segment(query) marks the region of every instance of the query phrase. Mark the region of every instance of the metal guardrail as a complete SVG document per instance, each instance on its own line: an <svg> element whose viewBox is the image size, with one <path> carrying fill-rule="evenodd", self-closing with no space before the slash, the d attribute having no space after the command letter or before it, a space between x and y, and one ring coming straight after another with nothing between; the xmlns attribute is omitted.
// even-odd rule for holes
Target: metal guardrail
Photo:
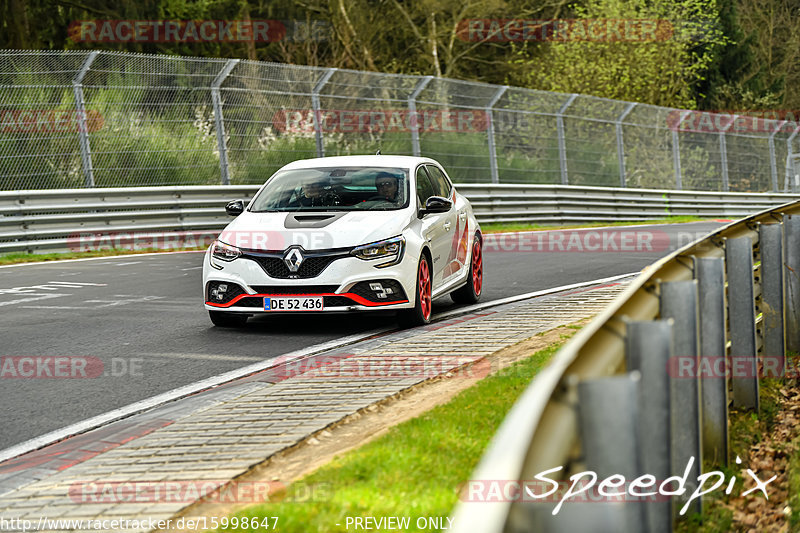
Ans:
<svg viewBox="0 0 800 533"><path fill-rule="evenodd" d="M703 464L728 465L728 404L740 409L759 409L759 376L784 375L787 351L800 352L800 201L751 215L680 249L645 269L610 306L574 337L535 378L505 419L469 482L476 490L494 482L515 487L485 501L470 501L470 492L455 511L455 532L587 531L644 532L671 531L683 504L690 511L699 511L701 500L684 501L694 488L690 486L682 501L624 502L601 497L590 504L568 501L554 516L555 504L538 498L551 486L539 483L530 493L524 487L537 473L549 471L548 478L566 480L577 472L594 471L598 480L617 474L629 481L648 473L659 482L671 476L684 476L696 486Z"/></svg>
<svg viewBox="0 0 800 533"><path fill-rule="evenodd" d="M0 139L0 189L18 189L257 183L286 163L304 157L376 152L431 156L454 170L457 183L520 183L752 192L798 191L800 126L792 121L689 111L574 94L565 94L426 76L401 75L232 59L184 57L83 50L0 50L0 113L3 135Z"/></svg>
<svg viewBox="0 0 800 533"><path fill-rule="evenodd" d="M220 230L231 220L224 212L225 202L237 198L250 199L259 187L252 185L210 186L45 190L0 192L0 253L73 251L79 248L81 235L95 234L100 235L140 234L144 232L195 232L199 235ZM797 198L791 195L777 194L715 193L662 190L536 185L491 185L464 184L457 186L471 201L481 223L501 222L565 223L650 220L671 215L691 215L713 217L739 217Z"/></svg>

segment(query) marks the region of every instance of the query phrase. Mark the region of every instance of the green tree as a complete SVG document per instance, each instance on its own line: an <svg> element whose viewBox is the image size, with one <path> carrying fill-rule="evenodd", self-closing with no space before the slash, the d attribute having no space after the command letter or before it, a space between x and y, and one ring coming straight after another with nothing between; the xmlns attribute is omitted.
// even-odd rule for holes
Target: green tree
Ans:
<svg viewBox="0 0 800 533"><path fill-rule="evenodd" d="M522 68L515 69L508 79L509 83L537 89L561 92L572 92L671 107L694 108L696 104L691 87L702 79L714 61L716 49L728 42L716 23L718 18L716 0L587 0L584 4L573 8L574 15L579 19L640 19L664 21L658 23L654 36L642 26L642 39L627 40L624 33L622 39L582 40L579 33L562 42L554 41L519 47L514 63ZM708 24L708 30L699 42L694 40L692 27L697 20Z"/></svg>

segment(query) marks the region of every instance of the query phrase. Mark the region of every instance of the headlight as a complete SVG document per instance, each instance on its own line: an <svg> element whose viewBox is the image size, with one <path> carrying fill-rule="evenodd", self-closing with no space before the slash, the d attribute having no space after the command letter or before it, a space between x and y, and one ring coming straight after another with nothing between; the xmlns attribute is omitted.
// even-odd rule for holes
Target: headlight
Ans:
<svg viewBox="0 0 800 533"><path fill-rule="evenodd" d="M241 256L241 251L237 248L217 240L213 244L211 253L213 258L225 261L232 261Z"/></svg>
<svg viewBox="0 0 800 533"><path fill-rule="evenodd" d="M363 260L370 260L389 257L390 261L375 266L379 268L393 265L399 263L403 255L405 244L405 239L402 235L392 238L356 247L351 253L355 256Z"/></svg>

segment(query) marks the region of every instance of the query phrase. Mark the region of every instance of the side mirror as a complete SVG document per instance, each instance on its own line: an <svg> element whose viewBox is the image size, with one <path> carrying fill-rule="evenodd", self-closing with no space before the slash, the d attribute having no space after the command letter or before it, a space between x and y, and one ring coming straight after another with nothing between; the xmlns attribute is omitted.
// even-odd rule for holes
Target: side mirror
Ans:
<svg viewBox="0 0 800 533"><path fill-rule="evenodd" d="M426 204L424 209L420 210L420 215L422 216L433 213L447 213L452 207L452 202L448 199L436 196L432 196L427 199Z"/></svg>
<svg viewBox="0 0 800 533"><path fill-rule="evenodd" d="M244 205L243 200L235 200L228 203L225 208L227 214L231 216L237 216L241 214L244 210Z"/></svg>

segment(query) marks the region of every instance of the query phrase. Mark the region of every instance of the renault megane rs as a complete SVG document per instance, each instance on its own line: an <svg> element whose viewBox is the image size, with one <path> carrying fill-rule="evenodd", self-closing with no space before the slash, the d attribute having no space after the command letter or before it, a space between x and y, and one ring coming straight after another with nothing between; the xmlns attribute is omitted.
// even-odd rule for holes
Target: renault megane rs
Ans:
<svg viewBox="0 0 800 533"><path fill-rule="evenodd" d="M216 326L242 326L252 314L303 312L312 313L382 310L395 310L404 326L429 323L433 299L449 294L456 303L477 303L483 286L482 238L480 228L468 199L458 193L444 169L435 160L417 157L380 155L317 158L289 163L269 178L246 207L240 199L227 204L226 211L237 218L225 228L205 254L203 273L205 306Z"/></svg>

